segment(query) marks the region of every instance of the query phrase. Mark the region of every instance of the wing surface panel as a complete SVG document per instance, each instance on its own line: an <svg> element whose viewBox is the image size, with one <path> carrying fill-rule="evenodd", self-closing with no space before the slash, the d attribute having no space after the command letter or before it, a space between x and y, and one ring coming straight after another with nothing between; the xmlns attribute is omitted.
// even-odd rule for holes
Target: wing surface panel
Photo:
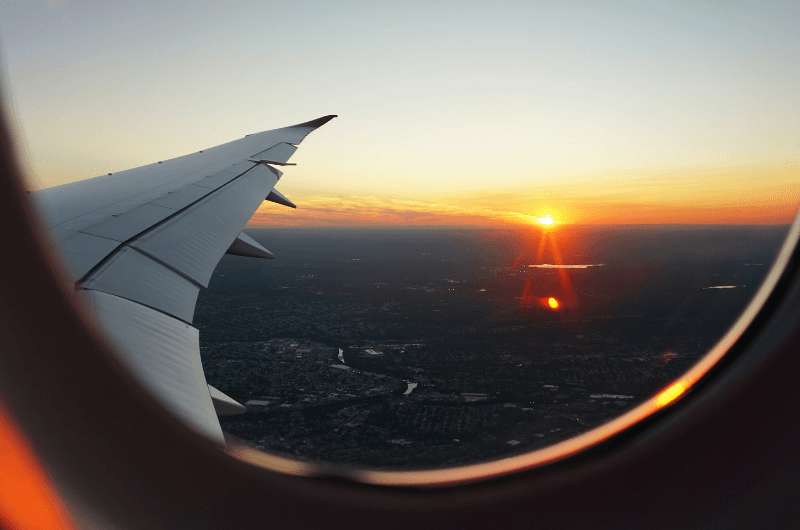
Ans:
<svg viewBox="0 0 800 530"><path fill-rule="evenodd" d="M83 288L101 291L137 302L173 316L185 322L192 322L200 286L132 248L126 246L117 252L81 284Z"/></svg>
<svg viewBox="0 0 800 530"><path fill-rule="evenodd" d="M253 160L277 163L280 164L286 164L288 161L298 148L290 143L280 143L271 147L252 156Z"/></svg>
<svg viewBox="0 0 800 530"><path fill-rule="evenodd" d="M175 210L149 203L145 203L121 214L116 215L81 230L83 233L123 242L174 214Z"/></svg>
<svg viewBox="0 0 800 530"><path fill-rule="evenodd" d="M62 238L55 238L56 244L73 278L81 278L100 261L110 254L121 244L117 241L112 240L78 232L73 232Z"/></svg>
<svg viewBox="0 0 800 530"><path fill-rule="evenodd" d="M248 160L244 160L225 168L222 170L196 180L195 185L211 189L217 189L231 181L235 178L249 170L254 164Z"/></svg>
<svg viewBox="0 0 800 530"><path fill-rule="evenodd" d="M179 210L187 207L209 193L209 188L196 185L197 184L190 184L178 189L167 193L151 201L151 204L175 210Z"/></svg>
<svg viewBox="0 0 800 530"><path fill-rule="evenodd" d="M154 257L206 287L216 266L264 198L276 183L275 175L258 164L236 180L201 201L197 205L137 238L130 245Z"/></svg>

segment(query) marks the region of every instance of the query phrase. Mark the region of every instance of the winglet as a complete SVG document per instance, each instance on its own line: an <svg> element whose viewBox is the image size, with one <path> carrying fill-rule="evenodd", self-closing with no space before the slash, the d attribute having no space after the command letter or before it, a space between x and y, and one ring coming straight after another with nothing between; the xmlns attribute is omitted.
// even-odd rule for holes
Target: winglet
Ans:
<svg viewBox="0 0 800 530"><path fill-rule="evenodd" d="M298 124L289 127L298 127L317 128L325 124L334 118L338 117L338 115L327 115L319 118Z"/></svg>

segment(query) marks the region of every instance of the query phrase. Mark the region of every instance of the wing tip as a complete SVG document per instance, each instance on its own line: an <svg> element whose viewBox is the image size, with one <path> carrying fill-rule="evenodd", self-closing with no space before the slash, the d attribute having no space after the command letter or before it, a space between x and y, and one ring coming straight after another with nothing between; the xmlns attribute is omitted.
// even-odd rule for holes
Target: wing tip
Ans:
<svg viewBox="0 0 800 530"><path fill-rule="evenodd" d="M305 122L291 126L292 127L298 127L317 128L327 123L339 115L326 115L315 119Z"/></svg>

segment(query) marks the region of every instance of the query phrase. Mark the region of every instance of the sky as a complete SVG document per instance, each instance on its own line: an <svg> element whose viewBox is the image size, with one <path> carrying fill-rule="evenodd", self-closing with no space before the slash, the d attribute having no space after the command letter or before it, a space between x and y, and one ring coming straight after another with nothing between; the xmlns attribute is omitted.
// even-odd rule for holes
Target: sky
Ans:
<svg viewBox="0 0 800 530"><path fill-rule="evenodd" d="M265 202L250 224L291 226L380 225L492 225L524 223L548 213L562 223L787 223L796 215L800 193L800 2L714 1L458 2L206 2L142 1L134 3L66 0L0 0L0 67L5 104L33 190L177 156L256 132L300 122L330 113L341 116L305 139L278 187L300 207L293 211Z"/></svg>

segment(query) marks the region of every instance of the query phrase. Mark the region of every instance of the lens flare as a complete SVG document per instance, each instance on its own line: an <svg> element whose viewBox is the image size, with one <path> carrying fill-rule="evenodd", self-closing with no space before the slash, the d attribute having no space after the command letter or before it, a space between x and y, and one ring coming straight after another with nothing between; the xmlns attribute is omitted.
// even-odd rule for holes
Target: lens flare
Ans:
<svg viewBox="0 0 800 530"><path fill-rule="evenodd" d="M547 301L547 305L550 309L555 311L559 309L561 304L560 303L558 299L554 297L548 297Z"/></svg>

